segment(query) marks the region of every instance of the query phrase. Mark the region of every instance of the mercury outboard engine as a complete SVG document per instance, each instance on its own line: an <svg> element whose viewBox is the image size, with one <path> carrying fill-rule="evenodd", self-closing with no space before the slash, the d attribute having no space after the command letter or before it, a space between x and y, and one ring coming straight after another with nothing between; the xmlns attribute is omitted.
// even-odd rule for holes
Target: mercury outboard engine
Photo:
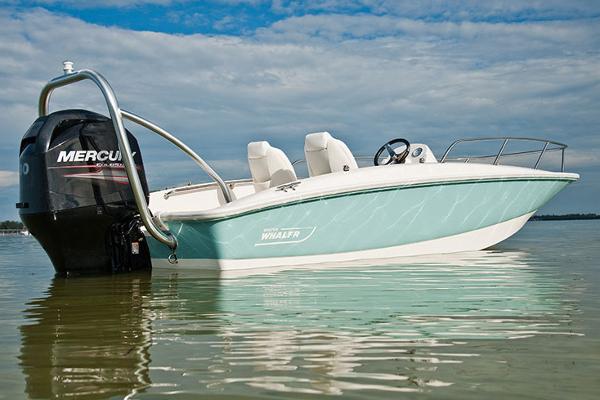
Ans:
<svg viewBox="0 0 600 400"><path fill-rule="evenodd" d="M20 201L17 205L22 221L30 232L41 244L49 256L57 272L64 275L91 273L131 271L150 267L149 251L140 229L141 225L132 190L122 162L114 129L111 120L99 114L83 110L63 110L37 119L23 137L20 147ZM128 138L147 200L148 189L138 143L131 133L127 132Z"/></svg>

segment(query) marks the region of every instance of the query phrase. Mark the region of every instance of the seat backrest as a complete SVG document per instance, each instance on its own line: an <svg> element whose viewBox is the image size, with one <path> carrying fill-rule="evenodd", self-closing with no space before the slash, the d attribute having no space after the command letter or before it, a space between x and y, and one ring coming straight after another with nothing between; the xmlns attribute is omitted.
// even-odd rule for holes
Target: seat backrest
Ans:
<svg viewBox="0 0 600 400"><path fill-rule="evenodd" d="M288 158L282 150L271 146L267 141L261 141L257 142L252 142L248 144L248 161L254 185L256 192L297 180L295 171Z"/></svg>
<svg viewBox="0 0 600 400"><path fill-rule="evenodd" d="M345 143L340 140L334 138L327 132L319 132L306 135L304 151L310 177L329 173L358 168L355 158Z"/></svg>

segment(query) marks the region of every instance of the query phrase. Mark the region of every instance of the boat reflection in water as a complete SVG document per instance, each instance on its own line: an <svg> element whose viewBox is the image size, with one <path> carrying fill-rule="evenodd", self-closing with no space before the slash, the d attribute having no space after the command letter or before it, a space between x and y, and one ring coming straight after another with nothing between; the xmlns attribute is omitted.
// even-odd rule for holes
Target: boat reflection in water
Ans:
<svg viewBox="0 0 600 400"><path fill-rule="evenodd" d="M73 279L55 278L51 283L46 297L32 301L26 311L27 323L21 327L22 340L21 363L26 381L26 390L29 398L61 398L76 394L78 398L124 396L148 385L150 381L149 374L151 335L151 312L147 304L150 293L150 275L136 275Z"/></svg>
<svg viewBox="0 0 600 400"><path fill-rule="evenodd" d="M567 299L574 289L562 280L559 273L546 265L539 269L534 258L524 252L483 251L458 255L420 258L403 265L329 267L304 269L236 272L215 276L164 273L151 276L119 276L107 278L54 280L45 298L32 302L27 314L31 323L23 327L22 363L30 398L88 394L102 397L139 393L191 393L240 395L264 395L264 391L324 394L344 394L368 390L371 395L419 391L442 390L460 378L466 364L475 362L485 341L518 339L541 335L577 335L566 328L575 305ZM501 364L487 363L485 368L500 368Z"/></svg>

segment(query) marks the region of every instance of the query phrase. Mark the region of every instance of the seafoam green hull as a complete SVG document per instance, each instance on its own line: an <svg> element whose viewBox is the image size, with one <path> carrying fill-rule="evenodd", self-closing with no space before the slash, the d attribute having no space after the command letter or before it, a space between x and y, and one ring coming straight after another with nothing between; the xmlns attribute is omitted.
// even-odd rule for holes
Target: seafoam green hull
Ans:
<svg viewBox="0 0 600 400"><path fill-rule="evenodd" d="M168 228L178 239L177 257L181 260L192 259L230 259L235 260L307 256L387 248L451 236L491 226L531 213L543 205L568 184L570 180L544 179L513 179L502 180L451 182L405 186L341 194L302 201L212 221L191 220L167 221ZM150 238L149 242L152 259L166 259L171 252L167 247Z"/></svg>

